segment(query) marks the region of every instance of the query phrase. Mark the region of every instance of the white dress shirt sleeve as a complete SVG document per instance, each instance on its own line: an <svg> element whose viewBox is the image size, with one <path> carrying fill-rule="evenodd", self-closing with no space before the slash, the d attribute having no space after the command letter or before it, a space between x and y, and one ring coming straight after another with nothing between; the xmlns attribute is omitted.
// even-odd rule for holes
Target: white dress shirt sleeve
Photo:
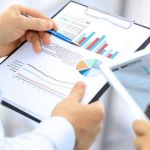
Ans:
<svg viewBox="0 0 150 150"><path fill-rule="evenodd" d="M72 150L74 149L75 141L75 134L74 129L70 123L64 118L60 117L52 117L47 120L42 122L36 129L31 132L18 136L14 138L8 138L4 137L2 129L0 128L1 129L0 134L1 134L0 139L0 150Z"/></svg>

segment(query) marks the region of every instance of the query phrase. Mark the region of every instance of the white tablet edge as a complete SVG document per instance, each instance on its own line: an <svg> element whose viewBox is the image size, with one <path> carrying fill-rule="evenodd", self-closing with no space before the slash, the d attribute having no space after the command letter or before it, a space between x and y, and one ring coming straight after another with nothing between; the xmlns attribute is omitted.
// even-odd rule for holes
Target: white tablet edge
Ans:
<svg viewBox="0 0 150 150"><path fill-rule="evenodd" d="M118 92L127 103L130 108L131 108L131 113L132 111L133 117L135 117L137 119L143 119L148 120L148 119L141 109L140 108L129 94L122 84L120 82L116 77L112 71L112 69L123 65L124 64L126 64L136 60L137 59L148 54L150 54L150 50L144 50L133 54L127 58L125 58L125 59L110 65L111 66L105 65L107 64L102 64L100 68L101 68L101 70L104 75L108 80L109 82Z"/></svg>

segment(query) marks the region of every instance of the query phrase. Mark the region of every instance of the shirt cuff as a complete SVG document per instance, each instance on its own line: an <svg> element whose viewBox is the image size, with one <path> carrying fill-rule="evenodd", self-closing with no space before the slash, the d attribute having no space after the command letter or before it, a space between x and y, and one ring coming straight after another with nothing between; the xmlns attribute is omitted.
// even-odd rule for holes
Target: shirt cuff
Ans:
<svg viewBox="0 0 150 150"><path fill-rule="evenodd" d="M65 118L61 117L52 117L42 122L33 132L36 133L40 134L47 137L52 141L54 146L56 149L57 150L73 150L75 145L75 132L73 127Z"/></svg>

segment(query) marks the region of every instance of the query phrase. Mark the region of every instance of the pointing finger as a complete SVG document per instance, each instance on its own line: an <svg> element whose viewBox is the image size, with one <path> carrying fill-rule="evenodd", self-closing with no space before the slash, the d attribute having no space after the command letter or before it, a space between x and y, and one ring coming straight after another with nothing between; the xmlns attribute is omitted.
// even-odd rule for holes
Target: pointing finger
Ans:
<svg viewBox="0 0 150 150"><path fill-rule="evenodd" d="M84 95L85 89L85 84L82 82L77 82L75 86L73 88L69 96L70 97L72 97L69 99L76 101L77 102L81 102L82 99Z"/></svg>

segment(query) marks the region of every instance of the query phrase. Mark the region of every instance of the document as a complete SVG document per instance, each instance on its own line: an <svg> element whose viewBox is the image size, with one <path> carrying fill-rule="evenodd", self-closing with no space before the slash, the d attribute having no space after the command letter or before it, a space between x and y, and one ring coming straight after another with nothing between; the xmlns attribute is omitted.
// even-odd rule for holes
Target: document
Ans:
<svg viewBox="0 0 150 150"><path fill-rule="evenodd" d="M0 88L2 91L2 99L12 105L35 117L40 120L44 119L50 115L55 106L67 96L70 92L72 88L77 81L83 81L86 85L86 90L85 95L82 102L84 104L88 104L101 88L106 84L107 80L103 76L99 68L101 63L104 61L102 57L94 53L89 52L81 48L79 48L54 37L53 37L50 46L42 45L42 52L38 54L33 51L31 43L26 43L20 48L11 56L0 65L1 78L0 79Z"/></svg>
<svg viewBox="0 0 150 150"><path fill-rule="evenodd" d="M40 120L47 118L51 113L55 106L67 96L74 85L78 81L83 81L86 85L86 90L85 95L82 101L83 104L88 104L103 87L107 82L100 70L101 63L112 63L112 61L120 59L126 55L135 51L149 38L150 30L115 17L101 12L90 9L86 6L81 5L74 2L70 2L53 18L58 25L59 30L57 31L70 38L75 43L79 45L78 47L65 42L55 37L52 37L52 41L50 46L42 45L42 52L38 54L33 51L31 43L26 43L0 65L1 78L0 79L0 89L2 92L2 100L30 115Z"/></svg>
<svg viewBox="0 0 150 150"><path fill-rule="evenodd" d="M106 61L111 61L120 59L124 56L134 52L147 40L150 35L150 30L135 24L132 22L128 21L123 18L116 17L111 14L106 13L92 9L89 7L84 6L73 2L70 2L65 8L54 17L55 22L58 24L59 29L58 31L63 34L72 39L74 43L76 43L80 45L80 47L104 57Z"/></svg>

